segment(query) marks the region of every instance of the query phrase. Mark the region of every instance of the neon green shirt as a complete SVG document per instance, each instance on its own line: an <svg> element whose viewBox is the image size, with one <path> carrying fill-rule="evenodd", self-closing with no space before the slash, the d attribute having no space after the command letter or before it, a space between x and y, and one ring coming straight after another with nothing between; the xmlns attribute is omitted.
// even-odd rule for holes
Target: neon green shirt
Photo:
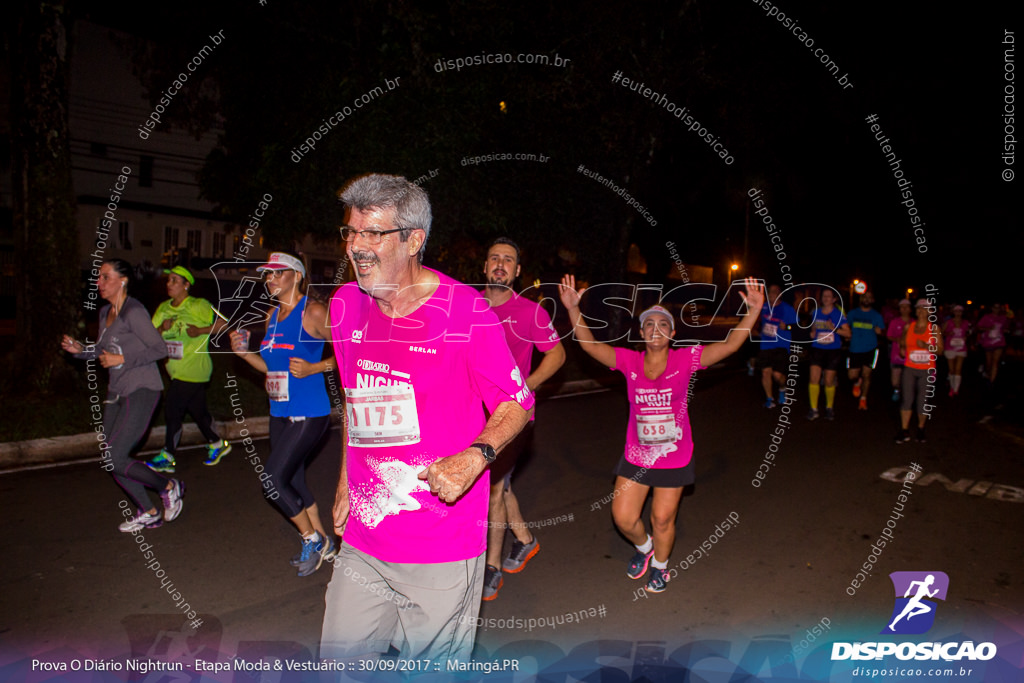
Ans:
<svg viewBox="0 0 1024 683"><path fill-rule="evenodd" d="M173 306L171 300L167 300L159 305L152 319L154 326L158 328L167 319L174 320L170 328L161 333L168 348L167 372L172 379L197 383L209 381L212 373L212 360L208 350L209 334L202 334L191 338L186 331L188 326L206 327L212 324L214 316L211 304L205 299L187 296L178 307Z"/></svg>

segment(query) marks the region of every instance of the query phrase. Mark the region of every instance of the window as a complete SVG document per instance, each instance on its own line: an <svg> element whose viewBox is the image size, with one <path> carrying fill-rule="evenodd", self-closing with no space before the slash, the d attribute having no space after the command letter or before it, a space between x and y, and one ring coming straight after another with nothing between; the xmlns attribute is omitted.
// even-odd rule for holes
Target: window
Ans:
<svg viewBox="0 0 1024 683"><path fill-rule="evenodd" d="M202 238L203 234L201 230L187 230L187 247L192 257L202 257L202 246L203 242Z"/></svg>
<svg viewBox="0 0 1024 683"><path fill-rule="evenodd" d="M133 248L132 243L132 224L128 221L118 221L118 227L117 248L125 250L130 250Z"/></svg>
<svg viewBox="0 0 1024 683"><path fill-rule="evenodd" d="M153 179L154 157L146 155L142 155L140 158L139 181L139 187L153 187Z"/></svg>
<svg viewBox="0 0 1024 683"><path fill-rule="evenodd" d="M212 247L213 251L212 256L215 258L223 258L225 255L226 237L223 232L215 232L213 235L213 245Z"/></svg>
<svg viewBox="0 0 1024 683"><path fill-rule="evenodd" d="M164 233L164 252L170 252L176 250L179 245L179 229L171 226L166 226Z"/></svg>

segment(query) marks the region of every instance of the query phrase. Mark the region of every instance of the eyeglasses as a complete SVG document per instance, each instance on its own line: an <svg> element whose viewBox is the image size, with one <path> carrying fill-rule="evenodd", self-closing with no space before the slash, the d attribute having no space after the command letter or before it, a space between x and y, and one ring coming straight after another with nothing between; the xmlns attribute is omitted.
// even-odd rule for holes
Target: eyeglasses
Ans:
<svg viewBox="0 0 1024 683"><path fill-rule="evenodd" d="M267 269L269 270L264 271L264 278L269 281L288 272L295 272L290 269L273 270Z"/></svg>
<svg viewBox="0 0 1024 683"><path fill-rule="evenodd" d="M384 231L376 230L365 230L359 231L351 227L343 226L340 230L342 241L351 242L360 236L370 245L376 245L380 244L383 236L389 234L406 230L412 228L398 228Z"/></svg>

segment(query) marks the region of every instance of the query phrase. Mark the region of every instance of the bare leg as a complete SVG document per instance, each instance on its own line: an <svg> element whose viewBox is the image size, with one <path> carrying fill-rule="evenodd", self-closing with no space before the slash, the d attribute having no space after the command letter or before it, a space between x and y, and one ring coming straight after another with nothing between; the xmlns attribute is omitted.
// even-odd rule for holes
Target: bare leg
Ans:
<svg viewBox="0 0 1024 683"><path fill-rule="evenodd" d="M654 542L655 560L661 562L666 562L674 545L676 528L676 519L683 490L683 487L671 488L655 487L652 504L651 521Z"/></svg>
<svg viewBox="0 0 1024 683"><path fill-rule="evenodd" d="M633 544L639 546L646 542L648 536L640 516L650 487L618 475L615 482L615 490L617 494L612 503L612 514L614 522L619 531Z"/></svg>

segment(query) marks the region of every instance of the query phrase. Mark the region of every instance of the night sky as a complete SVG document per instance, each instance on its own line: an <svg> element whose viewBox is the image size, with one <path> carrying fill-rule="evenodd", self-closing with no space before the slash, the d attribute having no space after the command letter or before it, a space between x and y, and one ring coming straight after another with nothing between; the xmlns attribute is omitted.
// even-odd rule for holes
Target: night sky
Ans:
<svg viewBox="0 0 1024 683"><path fill-rule="evenodd" d="M186 56L219 28L229 37L208 66L234 104L225 104L225 155L238 161L219 170L221 186L247 183L246 170L254 159L272 158L281 192L301 194L287 158L310 128L388 73L402 77L401 94L358 113L332 131L334 152L317 149L303 162L335 180L371 170L417 176L433 166L442 170L432 187L439 249L446 234L474 234L472 206L529 207L501 227L531 247L534 259L557 271L557 250L594 249L587 223L602 214L626 221L630 209L611 191L576 171L580 164L613 179L647 209L656 225L636 214L629 239L640 246L652 271L665 272L671 265L664 243L676 242L685 262L722 268L747 256L741 272L779 281L781 262L791 266L792 283L825 282L844 292L853 278L865 279L881 298L933 284L943 301L1023 300L1013 286L1022 240L1010 197L1018 180L1004 181L1003 140L1004 30L1013 30L1001 5L979 2L950 13L930 3L789 3L779 9L764 1L648 3L643 8L576 3L555 8L453 3L429 12L398 1L349 12L324 4L322 11L254 0L215 8L187 2L156 9L127 6L88 11L88 19L153 40L160 50ZM521 51L571 59L569 67L493 64L438 72L437 60ZM660 93L699 121L734 159L730 165L666 108L611 80L617 72ZM520 151L548 154L545 164L502 161L467 167L459 162L468 155ZM746 196L760 188L786 258L778 262L768 233ZM900 163L904 195L868 120L871 114ZM414 129L383 130L377 115L397 120L407 110ZM241 75L240 64L266 76L260 93ZM344 145L357 145L359 162L345 168ZM813 52L819 47L839 67L834 76ZM271 133L252 123L261 116L276 123ZM333 89L317 79L329 73L338 85ZM446 263L439 252L428 252L428 261Z"/></svg>

